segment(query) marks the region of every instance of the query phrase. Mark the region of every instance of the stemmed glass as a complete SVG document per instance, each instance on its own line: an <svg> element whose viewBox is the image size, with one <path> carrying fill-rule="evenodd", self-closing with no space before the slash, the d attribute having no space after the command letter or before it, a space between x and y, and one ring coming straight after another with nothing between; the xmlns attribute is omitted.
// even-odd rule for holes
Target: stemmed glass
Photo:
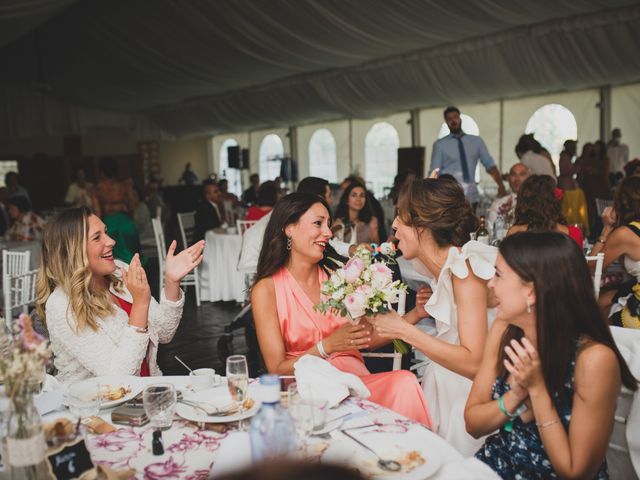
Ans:
<svg viewBox="0 0 640 480"><path fill-rule="evenodd" d="M143 392L143 406L152 427L156 430L167 430L171 427L177 403L177 393L173 384L165 383L158 383L146 387Z"/></svg>
<svg viewBox="0 0 640 480"><path fill-rule="evenodd" d="M293 420L302 445L303 456L307 457L307 446L310 433L315 430L320 430L324 428L326 416L326 402L313 399L305 399L301 397L298 391L296 382L289 385L287 392L288 402L288 410Z"/></svg>
<svg viewBox="0 0 640 480"><path fill-rule="evenodd" d="M241 418L244 410L244 404L247 396L248 384L249 379L247 361L245 355L233 355L227 358L226 365L226 374L228 386L232 400L239 405L239 415ZM244 421L240 418L238 427L240 431L244 431Z"/></svg>

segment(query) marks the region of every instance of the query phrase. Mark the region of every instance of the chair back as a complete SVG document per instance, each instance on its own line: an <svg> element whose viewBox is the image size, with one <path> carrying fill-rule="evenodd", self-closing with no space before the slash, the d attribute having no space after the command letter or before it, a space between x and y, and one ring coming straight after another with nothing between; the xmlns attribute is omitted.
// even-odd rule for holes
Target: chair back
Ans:
<svg viewBox="0 0 640 480"><path fill-rule="evenodd" d="M594 256L587 256L586 259L587 262L595 261L595 266L593 282L594 282L594 291L596 299L598 298L599 294L602 274L603 268L604 257L604 253L601 252Z"/></svg>
<svg viewBox="0 0 640 480"><path fill-rule="evenodd" d="M36 281L38 270L36 269L13 275L9 275L3 281L3 292L5 304L5 317L8 328L12 328L13 310L22 308L22 313L28 313L28 309L29 305L34 304L36 299Z"/></svg>
<svg viewBox="0 0 640 480"><path fill-rule="evenodd" d="M2 250L2 286L4 299L4 309L7 325L10 325L12 317L11 304L11 277L24 274L29 270L31 251L20 251Z"/></svg>
<svg viewBox="0 0 640 480"><path fill-rule="evenodd" d="M159 272L159 295L162 290L163 286L164 272L164 266L166 255L166 249L164 233L162 225L160 218L153 218L151 219L157 251L158 256Z"/></svg>
<svg viewBox="0 0 640 480"><path fill-rule="evenodd" d="M243 236L246 231L258 222L255 220L237 220L236 223L238 233L242 236Z"/></svg>
<svg viewBox="0 0 640 480"><path fill-rule="evenodd" d="M193 239L195 227L195 216L196 212L194 210L193 212L179 213L177 215L178 221L183 247L185 249L193 243Z"/></svg>

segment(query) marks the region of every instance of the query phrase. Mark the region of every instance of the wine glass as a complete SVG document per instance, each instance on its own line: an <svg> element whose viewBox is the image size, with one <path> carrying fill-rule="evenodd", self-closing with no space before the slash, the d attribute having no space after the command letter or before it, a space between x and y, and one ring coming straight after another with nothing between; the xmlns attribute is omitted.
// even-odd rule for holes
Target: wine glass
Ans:
<svg viewBox="0 0 640 480"><path fill-rule="evenodd" d="M239 416L241 417L244 410L244 404L246 399L248 387L248 369L246 357L243 355L233 355L228 357L226 363L226 374L228 386L232 400L239 405ZM244 424L242 419L240 419L238 427L240 431L244 431Z"/></svg>
<svg viewBox="0 0 640 480"><path fill-rule="evenodd" d="M98 415L100 409L102 397L100 383L95 379L88 379L76 382L70 385L67 390L67 403L71 414L76 418L83 419Z"/></svg>
<svg viewBox="0 0 640 480"><path fill-rule="evenodd" d="M177 396L174 384L164 383L158 383L146 387L143 392L143 406L152 427L157 430L167 430L171 427L177 403Z"/></svg>

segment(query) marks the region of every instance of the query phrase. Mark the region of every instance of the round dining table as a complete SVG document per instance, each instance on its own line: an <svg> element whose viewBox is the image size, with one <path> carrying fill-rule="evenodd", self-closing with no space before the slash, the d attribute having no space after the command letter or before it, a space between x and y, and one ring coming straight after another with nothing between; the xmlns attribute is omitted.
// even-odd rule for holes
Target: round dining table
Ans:
<svg viewBox="0 0 640 480"><path fill-rule="evenodd" d="M422 425L366 400L351 397L330 411L328 418L336 418L334 429L320 436L309 436L305 450L307 460L328 463L341 463L359 470L377 479L499 479L484 463L472 458L466 459L446 441ZM107 466L116 471L135 469L135 479L201 479L214 478L248 466L252 463L249 434L238 430L232 423L227 431L221 432L205 429L176 415L171 428L162 432L164 455L152 455L152 428L148 424L142 427L120 426L110 434L86 434L87 446L94 463ZM375 457L369 452L342 432L344 430L383 453L391 446L406 452L408 459L414 450L419 452L423 463L405 460L402 472L386 473L376 468ZM191 388L189 376L142 377L141 382L145 385L156 383L172 383L176 389L188 394ZM48 422L70 413L62 407L42 417ZM101 410L100 416L109 423L111 410ZM219 389L227 389L226 380L222 378ZM292 456L300 458L302 450L301 446Z"/></svg>

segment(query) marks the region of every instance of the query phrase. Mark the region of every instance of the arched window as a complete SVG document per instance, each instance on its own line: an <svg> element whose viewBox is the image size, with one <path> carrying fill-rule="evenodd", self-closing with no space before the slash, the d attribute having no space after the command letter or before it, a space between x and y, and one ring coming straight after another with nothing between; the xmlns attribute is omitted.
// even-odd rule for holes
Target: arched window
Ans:
<svg viewBox="0 0 640 480"><path fill-rule="evenodd" d="M277 134L269 134L265 136L260 145L259 152L259 169L260 181L263 182L273 180L280 175L281 163L280 159L284 154L283 142Z"/></svg>
<svg viewBox="0 0 640 480"><path fill-rule="evenodd" d="M240 197L242 193L241 176L241 171L238 169L228 167L228 147L238 146L238 142L232 138L228 138L223 143L219 152L220 175L228 180L228 191Z"/></svg>
<svg viewBox="0 0 640 480"><path fill-rule="evenodd" d="M399 136L395 128L390 124L386 122L380 122L373 125L368 132L365 138L365 174L367 182L371 184L373 191L377 197L382 197L385 193L385 188L392 186L394 177L397 173L397 150L399 147Z"/></svg>
<svg viewBox="0 0 640 480"><path fill-rule="evenodd" d="M467 114L461 113L460 116L462 124L462 130L466 133L473 135L480 135L479 127L473 118ZM440 130L438 136L438 140L448 135L450 131L445 121L443 123ZM480 163L477 163L474 179L477 184L480 180Z"/></svg>
<svg viewBox="0 0 640 480"><path fill-rule="evenodd" d="M525 133L533 133L536 140L541 143L543 147L549 151L556 166L559 160L559 155L562 150L564 142L569 139L573 140L577 139L577 124L574 116L570 110L559 104L548 104L539 108L529 119L526 126Z"/></svg>
<svg viewBox="0 0 640 480"><path fill-rule="evenodd" d="M332 183L337 183L337 177L336 142L331 132L327 128L322 128L315 131L311 137L309 144L309 149L310 175L322 178Z"/></svg>

